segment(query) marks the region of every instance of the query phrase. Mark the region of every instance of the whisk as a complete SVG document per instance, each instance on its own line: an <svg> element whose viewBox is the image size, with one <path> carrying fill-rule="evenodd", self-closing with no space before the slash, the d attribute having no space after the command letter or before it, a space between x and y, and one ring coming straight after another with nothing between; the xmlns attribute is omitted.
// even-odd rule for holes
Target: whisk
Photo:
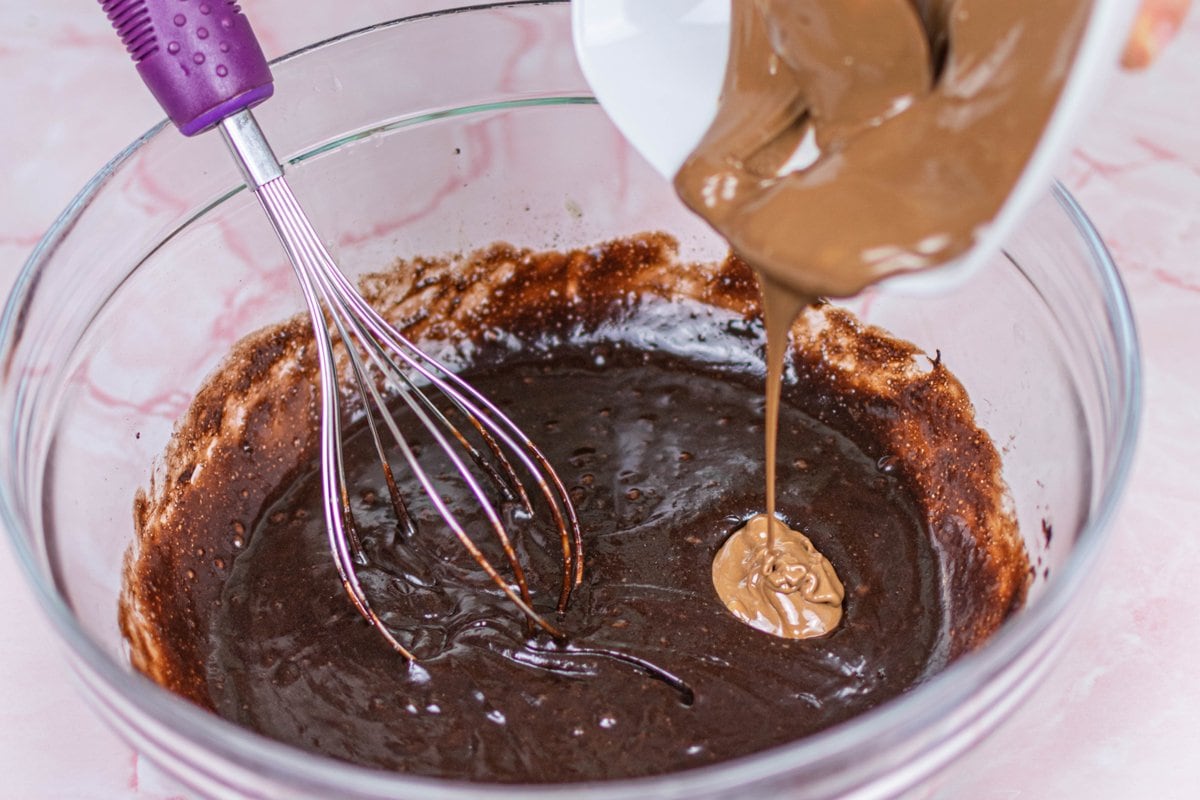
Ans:
<svg viewBox="0 0 1200 800"><path fill-rule="evenodd" d="M534 607L525 574L501 515L501 505L515 504L532 519L537 498L552 522L561 544L562 570L556 610L561 615L583 575L583 550L579 524L568 492L544 455L504 413L444 364L422 351L376 312L338 268L289 187L279 163L249 108L273 94L272 76L256 37L234 0L208 0L185 4L163 0L99 0L148 87L180 131L190 136L218 126L244 177L265 211L294 268L312 321L320 376L320 459L324 509L330 550L346 592L361 615L406 659L415 660L373 609L356 573L367 561L354 520L343 458L341 384L357 391L398 520L408 534L416 534L416 525L393 474L389 452L398 451L438 514L487 576L536 627L557 638L563 634ZM498 541L510 574L508 578L491 562L449 506L443 489L420 463L416 451L389 409L389 401L403 403L452 464L454 472L481 506L491 533ZM436 391L467 424L457 427L429 395ZM335 338L345 352L340 369L335 354ZM534 484L527 489L521 475Z"/></svg>

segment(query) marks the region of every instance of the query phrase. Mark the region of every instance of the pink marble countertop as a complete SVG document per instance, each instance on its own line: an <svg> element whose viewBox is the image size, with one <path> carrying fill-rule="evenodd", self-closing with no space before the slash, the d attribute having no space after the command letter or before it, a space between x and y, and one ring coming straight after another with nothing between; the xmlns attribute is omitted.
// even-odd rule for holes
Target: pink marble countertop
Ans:
<svg viewBox="0 0 1200 800"><path fill-rule="evenodd" d="M1061 662L1011 721L961 763L950 796L1000 800L1036 798L1200 798L1200 592L1195 591L1200 562L1200 507L1195 437L1200 437L1200 68L1200 15L1194 14L1170 52L1146 74L1116 77L1061 174L1108 241L1132 298L1145 351L1145 411L1139 453L1099 586ZM0 163L5 185L0 197L0 289L6 291L41 234L82 185L115 153L162 117L130 67L95 3L87 0L38 0L0 5ZM74 690L58 646L6 544L0 547L0 668L0 798L164 798L193 797L130 750L94 716ZM252 0L246 3L271 57L332 34L407 13L448 5L437 0L318 2L314 0Z"/></svg>

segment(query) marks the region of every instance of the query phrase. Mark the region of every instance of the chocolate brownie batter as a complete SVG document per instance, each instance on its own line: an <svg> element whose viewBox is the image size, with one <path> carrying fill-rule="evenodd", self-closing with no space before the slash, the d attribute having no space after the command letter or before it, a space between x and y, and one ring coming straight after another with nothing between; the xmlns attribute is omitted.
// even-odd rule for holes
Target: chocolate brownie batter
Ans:
<svg viewBox="0 0 1200 800"><path fill-rule="evenodd" d="M974 423L967 395L941 362L830 307L808 310L794 329L781 403L779 513L827 556L844 586L844 617L824 638L793 640L766 636L729 614L710 583L713 558L732 531L761 509L763 334L756 282L744 264L682 265L667 237L647 236L568 253L532 253L502 246L454 260L409 262L365 282L366 294L404 333L447 356L539 442L572 492L586 537L586 578L559 624L568 636L559 642L534 634L412 490L415 535L398 527L368 436L360 427L346 441L354 508L368 557L360 572L374 607L419 660L413 666L400 659L348 604L326 547L315 451L315 368L306 319L263 332L242 343L199 395L136 509L138 538L129 555L120 618L135 667L194 702L262 734L335 758L413 773L497 782L556 782L654 774L733 758L814 733L894 698L986 639L1023 599L1029 565L1004 500L998 453ZM512 518L513 534L539 610L553 615L559 571L556 534ZM472 516L473 501L458 499L464 519ZM437 448L421 450L436 471Z"/></svg>

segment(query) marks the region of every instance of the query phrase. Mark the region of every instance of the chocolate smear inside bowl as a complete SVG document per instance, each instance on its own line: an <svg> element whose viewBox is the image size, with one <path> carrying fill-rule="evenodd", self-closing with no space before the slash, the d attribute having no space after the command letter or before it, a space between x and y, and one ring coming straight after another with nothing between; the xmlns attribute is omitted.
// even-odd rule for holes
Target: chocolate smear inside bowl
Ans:
<svg viewBox="0 0 1200 800"><path fill-rule="evenodd" d="M568 635L559 641L535 632L479 569L403 471L396 472L418 525L411 533L398 524L368 433L361 423L346 438L348 485L366 557L359 576L382 618L418 659L408 667L348 603L327 548L317 458L316 367L307 320L295 319L244 338L197 395L165 453L158 477L135 501L137 536L126 563L119 619L137 669L196 704L266 736L341 760L409 773L491 782L566 782L658 774L731 759L817 733L898 696L981 644L1023 601L1031 570L1006 497L999 453L975 419L967 393L941 360L829 304L808 308L793 327L780 410L777 512L830 562L844 591L841 622L822 637L792 640L767 635L730 614L713 585L713 559L731 534L762 509L764 333L755 277L742 262L685 263L667 234L645 234L560 253L498 245L463 256L410 260L362 281L367 298L409 337L446 358L533 436L568 487L579 514L587 556L583 582L557 623ZM561 568L555 535L512 514L515 545L539 611L553 616ZM448 467L398 404L396 415L436 472ZM485 525L474 498L451 491L450 502L468 525Z"/></svg>

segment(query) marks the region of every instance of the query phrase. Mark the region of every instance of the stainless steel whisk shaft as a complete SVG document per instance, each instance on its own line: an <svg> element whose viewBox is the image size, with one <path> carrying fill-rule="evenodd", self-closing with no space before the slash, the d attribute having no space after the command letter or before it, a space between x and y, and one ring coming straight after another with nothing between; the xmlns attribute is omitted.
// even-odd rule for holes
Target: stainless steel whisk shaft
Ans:
<svg viewBox="0 0 1200 800"><path fill-rule="evenodd" d="M525 574L501 517L471 464L489 481L505 502L517 503L531 518L536 511L512 460L532 478L560 537L563 567L557 610L563 613L572 591L582 580L583 558L580 528L568 493L545 457L519 428L493 404L437 360L430 357L383 319L363 298L336 265L285 180L280 165L250 111L244 109L219 122L223 136L273 226L297 274L313 326L320 377L320 457L324 508L330 548L346 591L360 613L407 659L414 659L374 611L358 578L356 567L367 562L354 522L344 464L339 399L339 370L334 350L334 332L347 354L343 368L362 397L366 419L398 517L409 532L415 532L415 524L394 479L384 437L389 436L439 515L494 584L539 628L557 637L561 632L533 607ZM487 522L500 544L512 576L512 584L493 565L465 529L426 470L389 409L385 392L399 398L435 441L484 512ZM465 432L454 425L425 392L428 386L438 390L469 423L482 446L476 447Z"/></svg>

